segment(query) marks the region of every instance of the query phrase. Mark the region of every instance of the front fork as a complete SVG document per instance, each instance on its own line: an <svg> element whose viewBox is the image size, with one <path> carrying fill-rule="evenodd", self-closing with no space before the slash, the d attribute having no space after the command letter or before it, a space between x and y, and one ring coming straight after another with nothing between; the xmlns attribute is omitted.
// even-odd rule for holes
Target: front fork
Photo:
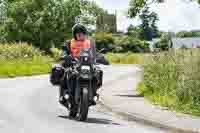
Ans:
<svg viewBox="0 0 200 133"><path fill-rule="evenodd" d="M76 79L76 83L75 96L75 100L76 104L79 104L80 97L82 96L83 88L81 88L80 83L80 79L78 76ZM89 80L88 87L87 86L89 97L88 96L90 102L91 100L92 102L94 95L93 96L92 84L92 80Z"/></svg>
<svg viewBox="0 0 200 133"><path fill-rule="evenodd" d="M74 88L75 90L75 103L78 105L80 97L81 90L80 87L79 77L76 77L76 87Z"/></svg>

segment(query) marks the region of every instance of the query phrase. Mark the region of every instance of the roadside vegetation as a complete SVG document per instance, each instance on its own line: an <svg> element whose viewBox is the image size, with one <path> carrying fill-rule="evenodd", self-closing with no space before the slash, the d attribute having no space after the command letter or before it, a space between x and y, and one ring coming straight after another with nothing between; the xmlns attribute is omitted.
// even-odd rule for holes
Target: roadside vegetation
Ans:
<svg viewBox="0 0 200 133"><path fill-rule="evenodd" d="M0 44L0 77L7 77L24 76L28 76L32 75L48 73L50 69L53 59L49 57L44 55L40 50L26 43L3 43L5 44Z"/></svg>
<svg viewBox="0 0 200 133"><path fill-rule="evenodd" d="M130 27L127 34L121 33L117 33L117 35L112 34L109 29L104 31L97 32L90 28L96 26L97 16L108 15L108 12L100 7L94 2L88 0L84 1L78 0L62 0L58 1L50 0L45 0L41 1L35 0L30 1L26 0L11 0L13 1L2 0L0 7L0 45L0 77L10 77L40 74L49 73L51 64L60 56L60 49L64 41L72 38L71 30L74 24L75 17L80 16L80 22L88 27L89 35L96 40L97 50L104 48L108 48L108 53L106 57L110 62L116 64L121 63L130 64L134 63L138 64L140 61L141 55L135 53L148 51L148 45L142 36L145 31L139 29L145 29L149 28L144 28L148 25L141 25L141 27ZM146 15L148 15L149 20L157 20L151 15L146 9ZM156 29L158 28L153 26L157 23L153 22L149 22L150 28Z"/></svg>
<svg viewBox="0 0 200 133"><path fill-rule="evenodd" d="M0 44L0 77L9 77L24 76L28 76L40 74L47 74L50 70L51 66L60 55L61 51L60 50L56 48L52 48L50 49L50 53L47 55L43 52L37 48L29 44L21 42L17 43L4 43ZM126 53L110 53L106 54L106 59L108 59L110 63L117 64L139 64L143 63L143 55L130 52Z"/></svg>
<svg viewBox="0 0 200 133"><path fill-rule="evenodd" d="M144 54L134 53L128 52L130 53L123 53L125 54L121 53L110 53L106 54L106 58L110 63L115 64L143 64L144 62Z"/></svg>
<svg viewBox="0 0 200 133"><path fill-rule="evenodd" d="M169 49L168 43L171 37L200 37L200 31L182 31L178 33L167 33L158 30L157 23L159 19L157 14L150 10L148 2L144 0L130 0L129 5L128 14L129 18L134 18L137 16L141 19L141 24L137 26L130 25L128 28L126 33L115 32L111 27L107 27L107 24L99 24L96 21L99 16L104 16L109 15L107 11L97 5L95 1L85 0L61 0L57 1L53 0L1 0L0 5L0 77L8 77L23 76L39 74L45 74L49 72L52 64L60 55L60 49L64 41L72 38L71 30L75 22L75 17L80 16L80 22L88 27L89 34L96 42L97 51L105 47L107 50L106 58L113 64L144 64L144 81L139 85L138 90L154 103L167 107L172 110L175 110L189 114L200 115L200 49L194 49L190 50L186 49L178 50L173 50L152 55L148 54L150 51L148 42L155 38L160 40L155 44L154 48L158 48L161 51L165 51ZM96 26L97 23L104 31L90 28ZM162 0L157 0L153 3L160 3L165 2Z"/></svg>
<svg viewBox="0 0 200 133"><path fill-rule="evenodd" d="M150 56L145 60L144 69L144 81L138 85L138 91L144 94L145 98L149 99L152 103L158 104L162 106L167 107L171 110L175 110L179 112L200 116L200 66L200 49L182 49L178 50L172 50L168 52L161 53Z"/></svg>

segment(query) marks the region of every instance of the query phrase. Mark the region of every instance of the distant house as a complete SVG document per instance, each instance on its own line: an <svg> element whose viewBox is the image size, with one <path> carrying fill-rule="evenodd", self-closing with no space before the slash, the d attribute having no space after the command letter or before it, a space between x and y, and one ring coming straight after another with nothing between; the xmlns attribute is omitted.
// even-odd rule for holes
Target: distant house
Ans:
<svg viewBox="0 0 200 133"><path fill-rule="evenodd" d="M200 48L200 37L187 37L185 38L172 38L169 42L169 47L172 48Z"/></svg>

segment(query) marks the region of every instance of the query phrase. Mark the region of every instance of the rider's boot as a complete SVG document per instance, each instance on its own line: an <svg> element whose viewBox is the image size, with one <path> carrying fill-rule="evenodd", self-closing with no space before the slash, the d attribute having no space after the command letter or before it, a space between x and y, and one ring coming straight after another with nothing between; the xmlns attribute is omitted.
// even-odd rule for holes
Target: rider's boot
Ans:
<svg viewBox="0 0 200 133"><path fill-rule="evenodd" d="M65 103L65 99L64 96L61 96L59 99L59 103L63 105Z"/></svg>

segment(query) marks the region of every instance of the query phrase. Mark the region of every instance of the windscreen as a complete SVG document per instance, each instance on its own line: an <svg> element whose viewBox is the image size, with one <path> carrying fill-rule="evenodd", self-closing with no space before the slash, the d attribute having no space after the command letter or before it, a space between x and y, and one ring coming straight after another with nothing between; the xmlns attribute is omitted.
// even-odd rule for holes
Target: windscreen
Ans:
<svg viewBox="0 0 200 133"><path fill-rule="evenodd" d="M92 56L91 51L91 49L86 48L82 48L80 51L80 57L91 57Z"/></svg>

